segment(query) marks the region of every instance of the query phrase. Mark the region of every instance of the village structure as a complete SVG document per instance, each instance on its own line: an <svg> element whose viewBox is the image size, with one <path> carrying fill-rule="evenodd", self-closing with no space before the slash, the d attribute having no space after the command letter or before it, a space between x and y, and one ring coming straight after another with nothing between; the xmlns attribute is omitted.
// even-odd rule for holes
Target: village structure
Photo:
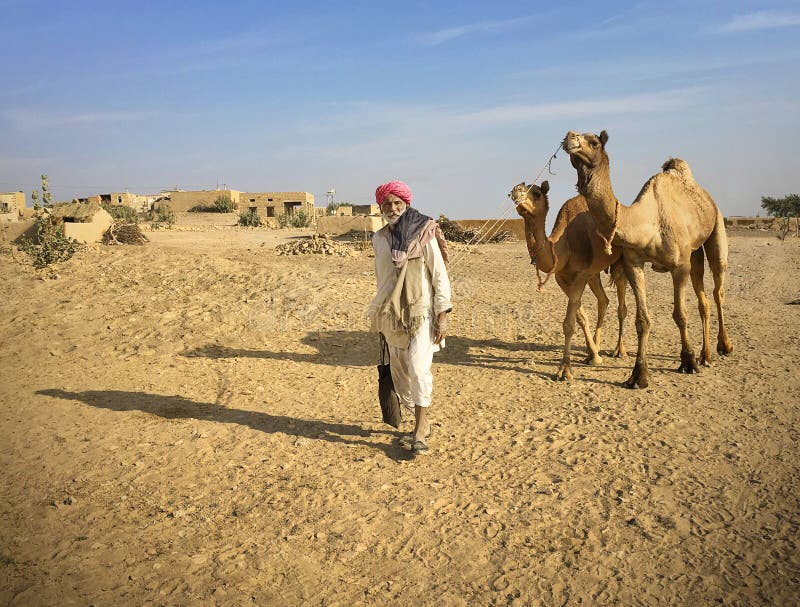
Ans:
<svg viewBox="0 0 800 607"><path fill-rule="evenodd" d="M121 205L130 207L139 212L146 212L157 206L165 206L176 212L200 211L213 209L216 199L225 198L231 201L234 210L241 212L254 212L264 219L277 218L283 215L292 218L302 209L310 218L314 216L314 196L307 192L244 192L232 189L196 190L192 191L176 189L149 195L139 195L126 192L115 192L76 199L83 203L95 202L102 205Z"/></svg>
<svg viewBox="0 0 800 607"><path fill-rule="evenodd" d="M0 193L0 222L5 222L18 221L24 214L26 206L26 197L24 192L20 191L14 192L6 192Z"/></svg>
<svg viewBox="0 0 800 607"><path fill-rule="evenodd" d="M314 194L304 191L246 192L228 188L208 190L166 190L156 194L137 194L126 191L103 193L74 199L71 203L55 203L52 214L64 222L66 235L82 243L99 242L114 220L104 208L119 206L128 207L141 214L154 210L168 209L175 213L201 212L212 210L219 198L230 200L233 211L237 213L252 213L258 216L263 226L277 228L303 213L316 233L338 236L350 233L370 234L375 232L385 224L379 206L375 204L350 205L344 204L334 209L331 215L326 214L326 207L316 207ZM29 237L33 234L33 209L28 207L25 193L21 191L0 192L0 229L3 242L11 242L22 236ZM777 220L771 217L748 217L732 216L724 219L728 228L773 229ZM524 226L521 218L503 221L496 229L508 231L518 238L524 238ZM458 220L463 229L480 228L486 220Z"/></svg>
<svg viewBox="0 0 800 607"><path fill-rule="evenodd" d="M298 218L305 219L316 232L335 236L355 232L375 232L385 224L377 204L354 205L344 204L335 209L332 215L326 215L327 207L316 207L314 194L304 191L273 191L249 192L225 188L209 190L166 190L156 194L138 194L127 191L103 193L77 198L70 203L63 202L53 205L53 215L65 223L65 235L84 243L99 242L114 219L105 209L117 206L129 207L138 213L163 210L181 213L213 211L218 199L229 200L233 213L255 213L264 227L277 228ZM0 220L3 241L10 242L22 236L29 237L31 232L29 224L33 215L33 209L26 206L26 197L23 191L0 193Z"/></svg>

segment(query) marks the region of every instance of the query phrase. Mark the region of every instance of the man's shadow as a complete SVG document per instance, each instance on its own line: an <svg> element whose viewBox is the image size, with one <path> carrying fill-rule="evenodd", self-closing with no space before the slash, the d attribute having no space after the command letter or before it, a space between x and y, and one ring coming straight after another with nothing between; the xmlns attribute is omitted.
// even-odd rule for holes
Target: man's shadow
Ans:
<svg viewBox="0 0 800 607"><path fill-rule="evenodd" d="M259 358L346 367L366 367L377 365L380 359L380 348L377 334L364 331L344 331L326 330L308 332L299 343L314 348L315 352L303 353L257 349L234 348L219 344L211 344L183 352L184 356L216 359L235 358ZM434 363L480 367L495 371L504 370L536 375L549 379L551 375L524 365L531 359L528 353L546 351L560 354L562 346L551 344L541 344L525 341L505 341L498 339L476 339L453 335L446 338L446 347L434 357ZM485 352L486 349L500 350L502 354Z"/></svg>
<svg viewBox="0 0 800 607"><path fill-rule="evenodd" d="M79 392L70 392L59 389L38 390L36 394L71 400L77 400L94 407L118 411L141 411L166 419L189 419L242 425L264 433L282 433L288 435L349 445L361 445L380 450L388 457L395 460L403 460L413 457L394 443L377 443L365 439L374 434L387 434L398 438L401 433L395 430L380 430L370 431L356 425L302 419L260 412L228 408L214 403L198 402L183 397L114 390L94 390Z"/></svg>

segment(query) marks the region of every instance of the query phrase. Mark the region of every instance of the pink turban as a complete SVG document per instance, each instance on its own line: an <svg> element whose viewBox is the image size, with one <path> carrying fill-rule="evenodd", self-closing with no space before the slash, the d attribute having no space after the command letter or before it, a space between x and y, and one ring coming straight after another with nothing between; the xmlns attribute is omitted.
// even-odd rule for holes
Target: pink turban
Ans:
<svg viewBox="0 0 800 607"><path fill-rule="evenodd" d="M381 185L376 189L375 196L377 204L380 206L387 195L392 194L398 197L410 205L412 198L412 193L410 188L403 181L392 181L385 184Z"/></svg>

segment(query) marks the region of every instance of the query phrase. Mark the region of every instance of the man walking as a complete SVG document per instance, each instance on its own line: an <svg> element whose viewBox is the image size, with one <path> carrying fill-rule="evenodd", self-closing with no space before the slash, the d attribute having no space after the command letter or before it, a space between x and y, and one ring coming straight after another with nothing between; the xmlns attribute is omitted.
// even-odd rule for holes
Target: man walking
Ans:
<svg viewBox="0 0 800 607"><path fill-rule="evenodd" d="M412 196L410 188L403 182L393 181L377 187L375 197L388 224L374 234L372 242L375 254L377 293L368 310L373 329L383 335L389 347L391 373L395 389L405 410L414 413L415 423L413 434L401 438L401 444L417 455L429 452L427 440L432 431L427 411L431 404L432 378L431 368L433 353L445 346L448 313L451 309L451 289L446 267L447 252L444 238L435 221L410 207Z"/></svg>

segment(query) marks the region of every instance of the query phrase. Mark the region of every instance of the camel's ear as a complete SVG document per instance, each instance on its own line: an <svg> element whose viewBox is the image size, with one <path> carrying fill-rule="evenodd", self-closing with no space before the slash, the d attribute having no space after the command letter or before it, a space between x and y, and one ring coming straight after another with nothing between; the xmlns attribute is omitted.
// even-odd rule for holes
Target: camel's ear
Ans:
<svg viewBox="0 0 800 607"><path fill-rule="evenodd" d="M547 181L543 181L540 187L540 189L543 194L547 194L549 190L549 182Z"/></svg>
<svg viewBox="0 0 800 607"><path fill-rule="evenodd" d="M606 143L607 142L609 137L607 131L603 130L600 134L599 138L601 142L601 143L604 147Z"/></svg>

